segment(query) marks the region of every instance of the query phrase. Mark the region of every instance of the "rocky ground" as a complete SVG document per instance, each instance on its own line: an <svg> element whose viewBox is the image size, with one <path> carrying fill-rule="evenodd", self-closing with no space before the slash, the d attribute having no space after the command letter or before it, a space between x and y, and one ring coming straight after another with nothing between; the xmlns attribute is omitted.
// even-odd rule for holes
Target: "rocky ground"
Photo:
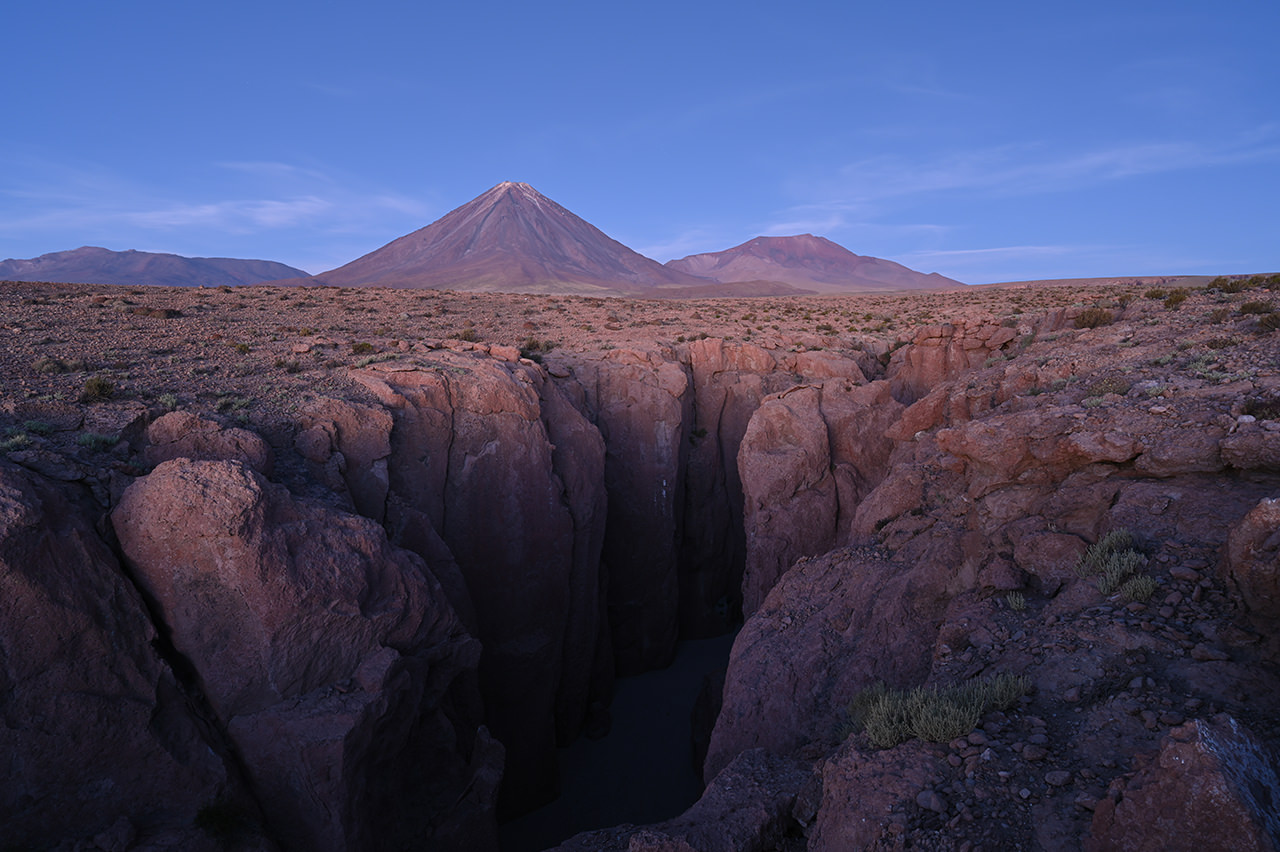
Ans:
<svg viewBox="0 0 1280 852"><path fill-rule="evenodd" d="M1259 280L1180 290L1178 281L1126 281L917 294L670 302L326 288L172 289L0 284L4 383L0 406L1 715L12 768L0 791L0 811L21 848L325 848L496 848L495 816L528 810L555 789L555 747L602 723L614 673L650 669L670 659L676 638L715 635L742 619L714 726L704 737L706 794L690 811L665 823L580 834L561 849L1274 849L1280 846L1274 744L1280 734L1279 566L1280 296ZM956 737L877 748L850 718L849 704L869 685L949 687L1008 671L1028 677L1028 693ZM1128 587L1079 568L1088 547L1116 530L1130 533Z"/></svg>

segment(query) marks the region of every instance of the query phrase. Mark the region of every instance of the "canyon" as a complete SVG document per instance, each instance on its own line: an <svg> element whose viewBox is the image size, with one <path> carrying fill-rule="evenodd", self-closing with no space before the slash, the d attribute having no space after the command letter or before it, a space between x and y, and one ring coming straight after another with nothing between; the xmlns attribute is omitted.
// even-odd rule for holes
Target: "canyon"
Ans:
<svg viewBox="0 0 1280 852"><path fill-rule="evenodd" d="M697 850L1277 848L1280 579L1280 355L1269 278L1178 289L1175 282L1121 280L1077 286L685 302L317 287L176 290L7 283L2 290L8 334L0 442L0 744L9 769L0 785L0 821L13 848L141 849L498 850L498 825L557 796L560 748L605 728L617 678L668 666L680 641L737 633L722 682L701 709L702 797L666 822L602 827L566 839L559 849ZM948 740L875 745L851 709L869 686L949 688L1003 673L1024 675L1027 692ZM1108 586L1081 568L1098 543L1123 531L1143 590Z"/></svg>

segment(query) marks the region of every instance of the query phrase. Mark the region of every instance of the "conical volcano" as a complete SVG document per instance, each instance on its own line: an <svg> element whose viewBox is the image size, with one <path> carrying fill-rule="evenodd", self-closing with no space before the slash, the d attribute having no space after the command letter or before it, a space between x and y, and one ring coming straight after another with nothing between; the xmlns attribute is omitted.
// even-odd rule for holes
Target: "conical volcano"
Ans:
<svg viewBox="0 0 1280 852"><path fill-rule="evenodd" d="M607 295L667 295L653 291L707 286L709 282L666 267L631 250L525 183L503 182L433 223L350 263L315 277L325 284L344 286L368 285L488 291L557 293L574 292Z"/></svg>

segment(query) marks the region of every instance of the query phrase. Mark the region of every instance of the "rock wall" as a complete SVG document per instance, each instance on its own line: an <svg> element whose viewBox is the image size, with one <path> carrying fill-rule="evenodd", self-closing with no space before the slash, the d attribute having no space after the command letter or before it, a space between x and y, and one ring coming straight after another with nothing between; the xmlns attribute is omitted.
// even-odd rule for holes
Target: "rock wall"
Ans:
<svg viewBox="0 0 1280 852"><path fill-rule="evenodd" d="M480 703L472 690L481 648L462 628L439 587L416 555L390 545L382 528L367 519L299 501L240 462L178 459L164 463L125 491L111 518L134 579L153 604L177 652L186 660L245 767L272 834L288 848L376 850L423 842L493 849L492 806L500 773L501 751L480 726Z"/></svg>

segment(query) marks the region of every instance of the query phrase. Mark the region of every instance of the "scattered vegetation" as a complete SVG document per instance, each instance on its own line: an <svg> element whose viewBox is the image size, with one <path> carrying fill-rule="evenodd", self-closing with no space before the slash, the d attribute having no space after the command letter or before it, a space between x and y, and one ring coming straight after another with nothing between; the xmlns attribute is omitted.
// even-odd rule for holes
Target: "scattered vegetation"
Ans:
<svg viewBox="0 0 1280 852"><path fill-rule="evenodd" d="M1164 301L1165 307L1170 310L1177 310L1189 296L1189 291L1184 288L1179 288L1169 292Z"/></svg>
<svg viewBox="0 0 1280 852"><path fill-rule="evenodd" d="M1116 375L1102 378L1089 385L1086 391L1086 397L1100 397L1109 394L1114 394L1122 396L1128 393L1132 386L1132 382L1121 376Z"/></svg>
<svg viewBox="0 0 1280 852"><path fill-rule="evenodd" d="M114 384L106 377L95 375L88 378L84 383L80 397L80 402L95 402L110 399L114 394L116 389Z"/></svg>
<svg viewBox="0 0 1280 852"><path fill-rule="evenodd" d="M544 354L551 352L557 345L553 342L544 340L540 341L533 336L529 336L525 341L520 344L519 348L522 357L541 363Z"/></svg>
<svg viewBox="0 0 1280 852"><path fill-rule="evenodd" d="M847 707L847 732L865 731L870 742L878 748L889 748L913 738L944 743L971 732L987 711L1008 709L1031 690L1031 681L1026 676L1003 673L992 678L976 679L947 688L919 687L905 691L893 689L881 682L861 691Z"/></svg>
<svg viewBox="0 0 1280 852"><path fill-rule="evenodd" d="M79 359L62 359L46 356L42 356L33 363L33 369L42 374L55 374L84 371L87 367L84 361Z"/></svg>
<svg viewBox="0 0 1280 852"><path fill-rule="evenodd" d="M1105 597L1118 593L1126 601L1145 601L1153 594L1157 587L1154 579L1143 572L1148 562L1147 557L1138 550L1132 534L1127 530L1120 528L1110 532L1087 549L1075 566L1075 573L1081 577L1098 577L1098 588Z"/></svg>
<svg viewBox="0 0 1280 852"><path fill-rule="evenodd" d="M351 348L351 355L368 355L375 352L375 348L372 344L362 341L352 343Z"/></svg>
<svg viewBox="0 0 1280 852"><path fill-rule="evenodd" d="M1238 312L1243 315L1262 315L1275 312L1271 302L1264 300L1252 300L1243 302L1239 305Z"/></svg>
<svg viewBox="0 0 1280 852"><path fill-rule="evenodd" d="M1085 309L1074 319L1074 326L1078 329L1089 329L1111 324L1114 320L1114 316L1111 311L1101 307L1094 306Z"/></svg>
<svg viewBox="0 0 1280 852"><path fill-rule="evenodd" d="M93 452L103 452L109 450L117 444L118 440L115 436L91 432L87 432L80 435L76 441L79 446L84 447Z"/></svg>
<svg viewBox="0 0 1280 852"><path fill-rule="evenodd" d="M12 451L24 449L33 443L32 437L24 432L16 430L8 430L3 438L0 438L0 453L7 453Z"/></svg>
<svg viewBox="0 0 1280 852"><path fill-rule="evenodd" d="M1026 606L1026 601L1025 597L1021 592L1015 591L1009 591L1005 597L1006 603L1012 611L1021 612L1025 610Z"/></svg>

